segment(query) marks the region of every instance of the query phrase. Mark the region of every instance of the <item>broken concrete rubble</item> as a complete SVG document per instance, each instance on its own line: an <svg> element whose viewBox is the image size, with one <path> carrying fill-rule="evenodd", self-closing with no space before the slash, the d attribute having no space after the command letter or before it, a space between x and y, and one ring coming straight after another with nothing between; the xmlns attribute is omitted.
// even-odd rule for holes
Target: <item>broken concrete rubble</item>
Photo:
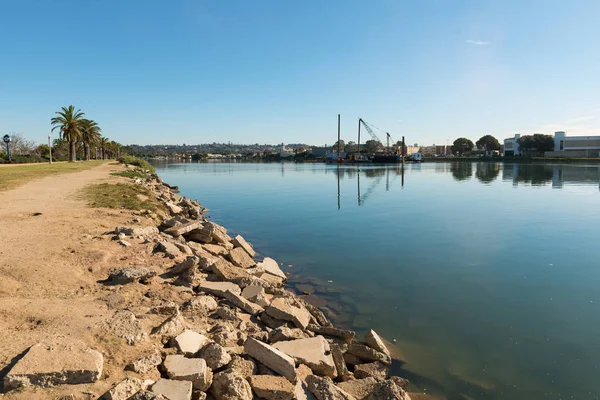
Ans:
<svg viewBox="0 0 600 400"><path fill-rule="evenodd" d="M364 343L371 348L380 352L386 355L391 358L391 354L381 338L379 336L374 330L369 330L365 335L364 339Z"/></svg>
<svg viewBox="0 0 600 400"><path fill-rule="evenodd" d="M228 255L229 260L236 266L245 269L250 268L256 265L256 263L248 254L244 249L238 247L231 250Z"/></svg>
<svg viewBox="0 0 600 400"><path fill-rule="evenodd" d="M63 338L57 338L51 341L39 343L31 347L22 359L20 359L4 377L4 387L8 389L30 386L50 387L61 384L75 384L90 383L99 379L103 370L104 357L101 353L86 346L81 342Z"/></svg>
<svg viewBox="0 0 600 400"><path fill-rule="evenodd" d="M264 375L253 375L255 376L250 376L248 380L255 394L261 398L269 400L290 400L294 399L294 392L295 386L283 377Z"/></svg>
<svg viewBox="0 0 600 400"><path fill-rule="evenodd" d="M258 341L252 338L248 338L244 345L244 352L257 360L269 368L283 376L293 383L296 381L296 373L294 359L273 347L264 343Z"/></svg>
<svg viewBox="0 0 600 400"><path fill-rule="evenodd" d="M269 315L275 318L292 322L299 328L305 330L308 326L311 319L309 312L291 299L286 297L274 297L270 304L265 310Z"/></svg>
<svg viewBox="0 0 600 400"><path fill-rule="evenodd" d="M178 335L174 340L179 350L185 355L191 356L197 353L202 348L210 342L209 338L203 335L191 330L186 330Z"/></svg>
<svg viewBox="0 0 600 400"><path fill-rule="evenodd" d="M200 390L205 391L211 386L212 380L212 372L208 367L204 359L200 358L186 358L182 355L168 355L163 363L165 369L169 379L174 380L191 382L194 388Z"/></svg>
<svg viewBox="0 0 600 400"><path fill-rule="evenodd" d="M251 258L255 257L256 253L253 248L241 235L238 235L234 238L233 238L231 242L234 246L234 248L241 248L245 250Z"/></svg>
<svg viewBox="0 0 600 400"><path fill-rule="evenodd" d="M336 377L336 368L333 360L328 342L321 336L317 336L313 338L300 339L287 341L281 341L274 344L273 347L292 357L297 363L301 363L306 365L317 374L327 376L332 378Z"/></svg>
<svg viewBox="0 0 600 400"><path fill-rule="evenodd" d="M163 395L166 399L171 400L190 400L192 395L192 383L188 381L183 381L167 379L161 379L152 386L152 392L156 394Z"/></svg>

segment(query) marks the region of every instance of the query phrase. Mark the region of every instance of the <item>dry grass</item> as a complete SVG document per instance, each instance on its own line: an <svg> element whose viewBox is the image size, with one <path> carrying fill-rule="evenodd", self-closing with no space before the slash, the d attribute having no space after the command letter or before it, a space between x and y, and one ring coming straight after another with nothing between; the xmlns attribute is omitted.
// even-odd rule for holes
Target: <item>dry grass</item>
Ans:
<svg viewBox="0 0 600 400"><path fill-rule="evenodd" d="M99 184L90 185L83 189L83 198L88 201L88 206L96 208L127 209L130 210L150 210L155 212L159 210L165 211L163 203L157 199L155 195L148 189L139 185L118 183L116 184L103 183Z"/></svg>
<svg viewBox="0 0 600 400"><path fill-rule="evenodd" d="M0 192L12 189L22 185L32 180L43 178L48 176L82 171L100 165L106 161L98 160L93 161L79 162L73 163L61 162L50 164L31 164L19 165L9 164L0 166Z"/></svg>

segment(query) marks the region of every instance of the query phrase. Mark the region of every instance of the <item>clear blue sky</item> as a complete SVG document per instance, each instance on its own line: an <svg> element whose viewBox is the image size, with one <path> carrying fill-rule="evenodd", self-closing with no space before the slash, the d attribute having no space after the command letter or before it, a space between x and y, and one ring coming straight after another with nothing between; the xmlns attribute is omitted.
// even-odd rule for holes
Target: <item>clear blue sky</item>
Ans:
<svg viewBox="0 0 600 400"><path fill-rule="evenodd" d="M600 56L600 0L475 0L274 0L204 1L104 0L92 1L0 0L0 132L21 132L40 143L46 138L52 113L64 105L74 104L102 125L105 135L124 144L195 143L230 141L238 143L305 142L311 144L334 143L338 113L342 113L342 138L354 141L358 116L391 133L395 140L405 135L409 143L442 144L461 135L475 140L487 132L501 139L516 133L545 132L563 129L572 134L600 133Z"/></svg>

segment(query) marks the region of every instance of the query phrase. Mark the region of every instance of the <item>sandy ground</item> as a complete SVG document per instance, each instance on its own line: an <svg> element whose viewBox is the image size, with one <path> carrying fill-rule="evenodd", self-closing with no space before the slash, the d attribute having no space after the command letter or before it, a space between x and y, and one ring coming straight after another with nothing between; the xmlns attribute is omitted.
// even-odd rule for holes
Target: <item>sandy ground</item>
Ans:
<svg viewBox="0 0 600 400"><path fill-rule="evenodd" d="M27 183L20 187L0 194L0 396L9 399L54 399L73 393L77 399L97 398L115 378L122 374L123 364L134 359L137 354L129 354L120 345L103 336L102 324L111 314L111 303L123 303L127 299L115 293L113 288L104 286L98 281L106 278L110 267L129 265L142 261L134 251L122 247L102 233L113 230L115 226L130 224L133 216L131 211L88 208L78 193L85 185L125 179L110 176L110 171L123 169L122 166L107 163L86 171L49 177ZM19 356L34 344L58 336L78 339L105 354L105 379L91 388L85 385L67 386L52 389L29 389L23 392L14 391L3 394L2 379ZM131 347L131 352L149 350L139 346ZM149 220L141 220L140 225L155 224Z"/></svg>

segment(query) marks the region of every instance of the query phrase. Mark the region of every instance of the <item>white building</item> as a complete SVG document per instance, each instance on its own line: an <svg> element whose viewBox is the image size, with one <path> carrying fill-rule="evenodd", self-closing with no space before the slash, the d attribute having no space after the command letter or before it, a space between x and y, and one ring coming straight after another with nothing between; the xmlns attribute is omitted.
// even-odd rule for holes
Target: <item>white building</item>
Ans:
<svg viewBox="0 0 600 400"><path fill-rule="evenodd" d="M554 151L545 152L545 157L600 157L600 136L567 136L564 131L559 131L554 133ZM522 155L518 141L521 136L520 134L515 134L514 138L504 139L504 150L503 155L509 157Z"/></svg>
<svg viewBox="0 0 600 400"><path fill-rule="evenodd" d="M510 157L522 155L521 154L519 150L519 145L518 141L521 135L519 134L515 134L514 138L505 139L504 142L504 147L503 156L506 157Z"/></svg>
<svg viewBox="0 0 600 400"><path fill-rule="evenodd" d="M554 139L554 151L545 153L545 157L600 157L600 136L567 136L565 132L561 131L555 132Z"/></svg>

